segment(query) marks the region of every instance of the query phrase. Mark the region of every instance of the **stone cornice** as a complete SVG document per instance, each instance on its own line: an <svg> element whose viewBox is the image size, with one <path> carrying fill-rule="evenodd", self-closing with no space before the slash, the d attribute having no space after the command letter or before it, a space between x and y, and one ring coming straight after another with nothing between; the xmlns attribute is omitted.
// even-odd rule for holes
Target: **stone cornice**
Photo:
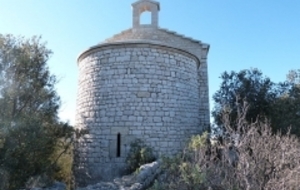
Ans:
<svg viewBox="0 0 300 190"><path fill-rule="evenodd" d="M157 47L171 50L185 55L196 60L197 64L197 68L199 68L200 64L200 59L199 61L198 57L187 51L186 50L173 47L167 45L162 43L161 44L156 42L157 41L145 40L133 40L129 41L123 42L103 43L95 46L93 46L88 49L84 51L78 56L77 60L77 64L79 64L81 61L83 59L89 55L95 52L97 52L101 49L123 48L127 48L129 47L133 48L142 47Z"/></svg>

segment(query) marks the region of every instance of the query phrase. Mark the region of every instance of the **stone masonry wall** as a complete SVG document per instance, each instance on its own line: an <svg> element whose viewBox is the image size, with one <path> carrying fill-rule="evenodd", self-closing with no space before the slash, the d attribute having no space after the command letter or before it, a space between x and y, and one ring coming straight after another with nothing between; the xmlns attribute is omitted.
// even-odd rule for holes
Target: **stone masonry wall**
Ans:
<svg viewBox="0 0 300 190"><path fill-rule="evenodd" d="M203 129L201 111L201 100L205 94L201 93L199 70L199 59L188 52L166 46L144 43L122 43L99 46L79 57L79 86L77 104L76 129L83 131L78 137L75 147L75 170L80 180L84 180L84 175L90 175L91 181L86 182L109 179L122 173L126 156L129 149L129 145L134 139L139 138L154 149L157 154L173 154L179 151L191 135L201 133ZM120 138L120 155L118 155L118 134Z"/></svg>
<svg viewBox="0 0 300 190"><path fill-rule="evenodd" d="M135 28L129 29L117 34L112 37L105 40L104 43L112 43L135 42L139 42L141 41L151 43L160 44L176 48L181 49L194 55L200 60L200 63L198 71L201 79L199 82L201 90L200 89L201 97L201 115L202 119L201 120L203 125L209 125L210 121L209 109L209 95L208 78L207 55L209 49L209 45L185 36L176 33L176 32L165 29L146 26Z"/></svg>

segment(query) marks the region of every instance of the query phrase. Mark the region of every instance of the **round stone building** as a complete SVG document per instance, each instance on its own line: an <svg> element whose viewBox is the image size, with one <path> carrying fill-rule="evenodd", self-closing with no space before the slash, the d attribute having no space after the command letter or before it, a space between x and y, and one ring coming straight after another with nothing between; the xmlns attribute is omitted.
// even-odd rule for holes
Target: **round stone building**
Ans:
<svg viewBox="0 0 300 190"><path fill-rule="evenodd" d="M77 184L83 185L101 180L108 180L123 173L125 166L125 159L130 147L130 143L136 139L140 139L153 149L157 156L162 155L171 155L181 150L189 138L194 134L199 134L209 126L209 105L208 90L207 57L209 45L162 28L158 26L158 14L160 10L160 4L152 0L140 0L132 4L133 12L133 24L131 28L120 33L84 51L78 58L79 80L76 116L76 129L77 133L75 147L74 168ZM147 10L151 13L151 23L146 25L140 24L140 15Z"/></svg>

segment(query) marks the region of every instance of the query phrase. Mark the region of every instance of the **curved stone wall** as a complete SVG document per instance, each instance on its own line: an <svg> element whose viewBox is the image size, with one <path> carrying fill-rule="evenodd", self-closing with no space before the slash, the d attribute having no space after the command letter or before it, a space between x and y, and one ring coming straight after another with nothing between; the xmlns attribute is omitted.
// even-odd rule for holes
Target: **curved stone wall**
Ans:
<svg viewBox="0 0 300 190"><path fill-rule="evenodd" d="M102 43L136 43L140 42L153 44L158 44L170 47L181 49L184 51L188 52L197 57L200 63L198 71L199 72L200 80L201 108L201 121L203 125L209 126L210 121L209 104L209 98L208 75L208 71L207 58L209 49L209 45L177 33L169 30L160 28L150 27L146 25L135 28L128 29L107 39ZM98 46L96 45L94 48Z"/></svg>
<svg viewBox="0 0 300 190"><path fill-rule="evenodd" d="M197 58L191 54L181 50L164 46L145 43L128 43L126 44L114 44L99 46L84 53L80 56L78 64L79 68L79 86L77 104L76 128L82 132L78 136L75 149L76 153L75 159L77 174L89 173L93 179L108 179L121 173L125 163L126 154L129 149L130 142L137 138L142 140L154 149L157 154L172 154L179 151L191 135L202 132L200 108L201 103L198 66L199 62ZM84 179L81 175L78 179Z"/></svg>

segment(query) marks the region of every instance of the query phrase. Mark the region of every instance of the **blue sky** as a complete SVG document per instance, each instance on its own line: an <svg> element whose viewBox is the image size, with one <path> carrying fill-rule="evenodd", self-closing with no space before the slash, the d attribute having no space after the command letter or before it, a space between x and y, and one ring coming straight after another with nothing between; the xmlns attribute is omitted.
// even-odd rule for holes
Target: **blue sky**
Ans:
<svg viewBox="0 0 300 190"><path fill-rule="evenodd" d="M210 97L218 89L221 82L219 77L223 71L238 71L242 69L258 68L274 82L284 81L289 69L300 69L300 0L215 0L209 1L160 0L161 8L159 15L159 24L160 28L166 28L207 43L211 46L208 58L209 77ZM103 41L111 36L131 27L132 16L131 5L136 0L93 0L87 1L75 0L0 0L0 33L18 35L29 37L41 34L43 41L47 41L48 46L54 53L49 62L49 66L53 74L57 75L60 80L57 89L62 101L60 116L63 121L69 120L73 124L75 115L78 71L76 61L78 55L87 48ZM211 109L214 103L211 102Z"/></svg>

